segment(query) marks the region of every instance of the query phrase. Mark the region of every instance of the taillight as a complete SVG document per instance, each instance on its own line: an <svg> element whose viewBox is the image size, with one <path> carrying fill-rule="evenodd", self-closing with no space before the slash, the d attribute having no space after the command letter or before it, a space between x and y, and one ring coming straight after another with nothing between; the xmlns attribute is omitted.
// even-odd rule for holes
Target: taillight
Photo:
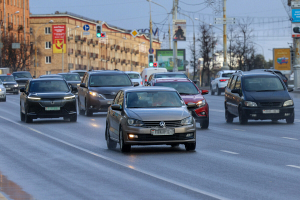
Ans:
<svg viewBox="0 0 300 200"><path fill-rule="evenodd" d="M287 80L282 80L285 82L287 82Z"/></svg>
<svg viewBox="0 0 300 200"><path fill-rule="evenodd" d="M223 82L227 81L227 79L221 79L218 81Z"/></svg>

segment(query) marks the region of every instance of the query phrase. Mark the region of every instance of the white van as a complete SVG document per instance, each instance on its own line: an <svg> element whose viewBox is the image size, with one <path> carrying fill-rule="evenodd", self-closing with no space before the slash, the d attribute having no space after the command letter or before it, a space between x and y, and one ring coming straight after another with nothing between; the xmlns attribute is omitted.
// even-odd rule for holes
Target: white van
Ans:
<svg viewBox="0 0 300 200"><path fill-rule="evenodd" d="M168 72L166 68L145 68L142 72L141 74L143 83L144 86L146 81L147 82L149 77L150 77L151 74L155 73Z"/></svg>

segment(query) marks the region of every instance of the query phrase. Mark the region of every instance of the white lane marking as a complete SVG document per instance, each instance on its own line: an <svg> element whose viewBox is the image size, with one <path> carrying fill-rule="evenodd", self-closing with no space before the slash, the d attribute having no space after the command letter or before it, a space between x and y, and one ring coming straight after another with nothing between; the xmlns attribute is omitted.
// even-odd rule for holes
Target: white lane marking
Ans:
<svg viewBox="0 0 300 200"><path fill-rule="evenodd" d="M286 166L295 168L300 169L300 166L292 165L286 165Z"/></svg>
<svg viewBox="0 0 300 200"><path fill-rule="evenodd" d="M229 151L223 150L219 150L222 152L236 155L240 153L238 153Z"/></svg>
<svg viewBox="0 0 300 200"><path fill-rule="evenodd" d="M233 130L240 131L247 131L245 130L237 129L233 129Z"/></svg>
<svg viewBox="0 0 300 200"><path fill-rule="evenodd" d="M121 162L102 155L91 151L86 149L67 142L44 133L16 122L6 118L0 116L0 118L13 123L20 126L27 128L39 134L44 136L61 143L74 148L95 156L99 158L103 159L116 164L130 169L135 171L149 176L160 180L186 189L194 192L208 196L214 198L222 200L226 200L226 198L212 193L201 190L173 180L169 179L141 169L136 168L132 166Z"/></svg>
<svg viewBox="0 0 300 200"><path fill-rule="evenodd" d="M299 140L295 138L284 137L281 138L292 140Z"/></svg>
<svg viewBox="0 0 300 200"><path fill-rule="evenodd" d="M213 109L209 109L209 111L220 112L224 113L225 111L226 110Z"/></svg>

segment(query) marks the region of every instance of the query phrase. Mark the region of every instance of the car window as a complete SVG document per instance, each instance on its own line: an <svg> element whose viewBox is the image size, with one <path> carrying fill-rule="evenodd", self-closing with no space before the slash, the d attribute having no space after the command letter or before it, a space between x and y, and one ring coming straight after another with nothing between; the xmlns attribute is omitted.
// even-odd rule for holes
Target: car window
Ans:
<svg viewBox="0 0 300 200"><path fill-rule="evenodd" d="M84 82L87 87L88 85L89 75L87 74L86 73Z"/></svg>
<svg viewBox="0 0 300 200"><path fill-rule="evenodd" d="M75 72L79 74L79 76L84 76L85 72Z"/></svg>
<svg viewBox="0 0 300 200"><path fill-rule="evenodd" d="M13 74L14 78L32 78L31 74L29 73L17 73Z"/></svg>
<svg viewBox="0 0 300 200"><path fill-rule="evenodd" d="M4 82L15 82L15 80L13 76L0 76L0 79Z"/></svg>
<svg viewBox="0 0 300 200"><path fill-rule="evenodd" d="M149 83L152 79L153 75L150 75L149 79L148 80Z"/></svg>
<svg viewBox="0 0 300 200"><path fill-rule="evenodd" d="M259 77L246 77L243 82L243 84L245 88L246 91L253 91L257 92L264 91L277 91L284 90L284 87L282 83L278 77L269 77L261 76Z"/></svg>
<svg viewBox="0 0 300 200"><path fill-rule="evenodd" d="M128 73L129 78L132 79L140 79L140 75L136 73Z"/></svg>
<svg viewBox="0 0 300 200"><path fill-rule="evenodd" d="M26 93L27 91L28 93L29 89L30 82L28 81L25 86Z"/></svg>
<svg viewBox="0 0 300 200"><path fill-rule="evenodd" d="M234 76L232 79L231 83L229 89L230 87L230 90L234 89L234 88L236 81L237 76Z"/></svg>
<svg viewBox="0 0 300 200"><path fill-rule="evenodd" d="M177 92L173 91L143 91L139 92L130 92L126 94L126 106L129 108L149 108L168 107L182 107L182 102L180 97Z"/></svg>
<svg viewBox="0 0 300 200"><path fill-rule="evenodd" d="M239 77L237 78L236 83L234 89L241 89L241 76L237 76Z"/></svg>
<svg viewBox="0 0 300 200"><path fill-rule="evenodd" d="M234 73L224 73L223 72L222 77L232 77L230 76Z"/></svg>
<svg viewBox="0 0 300 200"><path fill-rule="evenodd" d="M121 93L121 91L119 91L116 96L113 102L113 104L118 104L119 97Z"/></svg>
<svg viewBox="0 0 300 200"><path fill-rule="evenodd" d="M227 87L228 88L230 88L231 82L233 78L234 77L231 77L228 82Z"/></svg>
<svg viewBox="0 0 300 200"><path fill-rule="evenodd" d="M58 92L67 92L69 91L69 87L68 86L64 80L53 80L48 81L49 80L45 81L35 81L31 82L29 91L31 92L38 93Z"/></svg>
<svg viewBox="0 0 300 200"><path fill-rule="evenodd" d="M120 91L120 93L117 103L118 104L121 106L122 109L123 107L124 93L123 91Z"/></svg>
<svg viewBox="0 0 300 200"><path fill-rule="evenodd" d="M91 87L111 87L126 86L130 86L132 85L131 81L128 76L124 74L108 75L100 75L96 74L98 75L91 75L90 78L89 82Z"/></svg>
<svg viewBox="0 0 300 200"><path fill-rule="evenodd" d="M74 73L70 74L59 74L64 77L66 81L81 81L79 74Z"/></svg>
<svg viewBox="0 0 300 200"><path fill-rule="evenodd" d="M162 83L155 83L155 86L157 86L170 87L175 89L181 94L186 94L190 95L199 94L199 92L193 83L189 82L164 82Z"/></svg>

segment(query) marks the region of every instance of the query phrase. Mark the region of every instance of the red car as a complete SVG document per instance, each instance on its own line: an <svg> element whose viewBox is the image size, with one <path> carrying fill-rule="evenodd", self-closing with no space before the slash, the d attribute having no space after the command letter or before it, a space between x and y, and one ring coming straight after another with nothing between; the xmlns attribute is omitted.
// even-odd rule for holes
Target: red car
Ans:
<svg viewBox="0 0 300 200"><path fill-rule="evenodd" d="M185 102L185 104L191 103L195 103L197 107L193 108L188 108L194 118L195 118L196 122L199 122L202 129L207 129L209 125L209 108L208 104L203 96L203 95L208 94L208 90L203 90L201 91L191 80L184 78L178 78L174 79L170 78L165 78L167 79L156 79L153 83L152 81L151 86L156 86L171 87L177 90Z"/></svg>

